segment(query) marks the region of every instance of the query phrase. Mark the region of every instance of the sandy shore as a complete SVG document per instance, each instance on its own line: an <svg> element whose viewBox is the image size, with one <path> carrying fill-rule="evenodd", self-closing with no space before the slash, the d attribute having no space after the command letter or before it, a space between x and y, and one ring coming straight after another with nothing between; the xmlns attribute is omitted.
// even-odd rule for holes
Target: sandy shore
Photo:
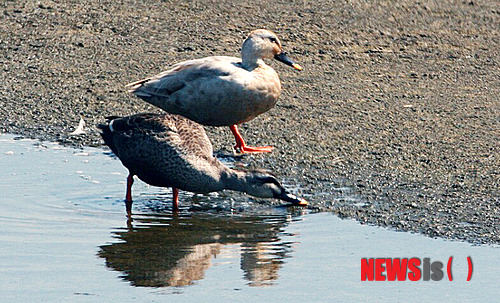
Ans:
<svg viewBox="0 0 500 303"><path fill-rule="evenodd" d="M269 62L279 73L283 83L283 94L273 110L242 126L242 132L250 145L271 144L277 148L272 154L245 157L241 160L249 165L271 169L288 182L299 185L313 208L332 211L343 217L351 217L363 222L431 235L480 243L500 243L500 6L499 1L321 1L247 1L237 5L230 1L79 1L27 1L0 2L0 89L0 131L67 144L98 146L103 144L94 126L108 115L125 115L147 111L159 111L125 91L124 84L158 73L175 62L216 54L238 56L241 43L248 32L256 27L275 30L292 57L306 69L300 73L276 62ZM233 141L228 128L206 128L219 154L230 154ZM81 136L70 136L81 117L87 122L88 134Z"/></svg>

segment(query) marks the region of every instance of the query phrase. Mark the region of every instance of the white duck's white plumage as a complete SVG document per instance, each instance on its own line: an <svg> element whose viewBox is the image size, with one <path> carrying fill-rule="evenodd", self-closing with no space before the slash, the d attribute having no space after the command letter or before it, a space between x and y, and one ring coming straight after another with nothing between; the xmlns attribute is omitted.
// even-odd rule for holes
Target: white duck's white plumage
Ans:
<svg viewBox="0 0 500 303"><path fill-rule="evenodd" d="M133 93L142 99L172 114L178 114L204 125L215 126L230 126L237 141L237 147L242 152L258 152L271 150L253 150L245 145L243 140L237 130L236 125L250 120L272 108L275 104L281 92L281 85L279 77L275 70L266 64L263 59L274 58L297 69L302 69L298 64L294 63L287 57L277 36L270 31L261 29L250 32L243 44L241 53L243 58L220 56L215 56L181 62L175 65L170 69L159 74L127 85Z"/></svg>

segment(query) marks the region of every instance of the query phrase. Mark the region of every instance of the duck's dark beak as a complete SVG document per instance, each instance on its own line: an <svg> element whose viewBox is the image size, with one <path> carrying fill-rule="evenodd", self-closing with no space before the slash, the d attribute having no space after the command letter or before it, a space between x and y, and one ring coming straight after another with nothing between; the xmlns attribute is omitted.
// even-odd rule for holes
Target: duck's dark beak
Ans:
<svg viewBox="0 0 500 303"><path fill-rule="evenodd" d="M308 202L304 199L291 194L284 190L281 194L279 194L276 198L292 203L293 205L302 206L307 206L308 204Z"/></svg>
<svg viewBox="0 0 500 303"><path fill-rule="evenodd" d="M303 69L299 64L295 63L287 56L286 52L283 51L278 54L275 55L274 58L275 59L298 70L300 71Z"/></svg>

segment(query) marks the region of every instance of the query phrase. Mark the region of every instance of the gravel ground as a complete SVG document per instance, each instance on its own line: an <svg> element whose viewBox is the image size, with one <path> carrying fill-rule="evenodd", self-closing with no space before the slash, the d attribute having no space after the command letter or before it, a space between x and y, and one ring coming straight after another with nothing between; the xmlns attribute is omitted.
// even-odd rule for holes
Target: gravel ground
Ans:
<svg viewBox="0 0 500 303"><path fill-rule="evenodd" d="M499 147L500 143L500 2L495 0L475 1L323 1L131 1L69 1L7 1L0 2L0 131L73 145L100 146L102 142L94 126L106 116L159 111L125 91L124 84L158 73L175 62L211 55L238 55L243 38L252 29L265 28L275 31L292 57L306 69L301 73L276 62L269 62L279 73L283 83L283 93L274 109L242 126L243 135L251 145L271 144L277 148L271 155L244 156L241 161L251 166L268 168L287 178L289 183L300 184L302 193L311 201L311 208L329 211L364 222L434 236L467 240L476 243L500 243ZM206 128L219 155L230 154L234 142L228 128ZM81 117L87 122L88 134L81 136L70 136Z"/></svg>

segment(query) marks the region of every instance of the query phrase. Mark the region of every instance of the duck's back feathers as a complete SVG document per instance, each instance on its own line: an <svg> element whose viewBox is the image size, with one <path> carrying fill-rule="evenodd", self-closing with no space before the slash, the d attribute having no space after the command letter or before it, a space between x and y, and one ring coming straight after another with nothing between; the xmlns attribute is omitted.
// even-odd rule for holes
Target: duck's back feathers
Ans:
<svg viewBox="0 0 500 303"><path fill-rule="evenodd" d="M213 155L212 145L202 126L181 116L168 114L139 114L128 117L110 119L107 123L97 126L102 130L101 134L105 142L128 169L132 175L136 175L145 182L154 186L173 187L194 192L202 192L220 190L215 186L217 174L226 169Z"/></svg>
<svg viewBox="0 0 500 303"><path fill-rule="evenodd" d="M211 143L202 126L186 118L176 115L166 114L143 113L125 117L118 117L116 116L106 117L107 121L105 124L99 124L98 128L102 130L101 135L108 146L117 154L116 140L123 137L126 138L136 137L139 141L151 138L163 144L168 144L175 148L185 151L189 150L189 153L211 157L213 152Z"/></svg>

